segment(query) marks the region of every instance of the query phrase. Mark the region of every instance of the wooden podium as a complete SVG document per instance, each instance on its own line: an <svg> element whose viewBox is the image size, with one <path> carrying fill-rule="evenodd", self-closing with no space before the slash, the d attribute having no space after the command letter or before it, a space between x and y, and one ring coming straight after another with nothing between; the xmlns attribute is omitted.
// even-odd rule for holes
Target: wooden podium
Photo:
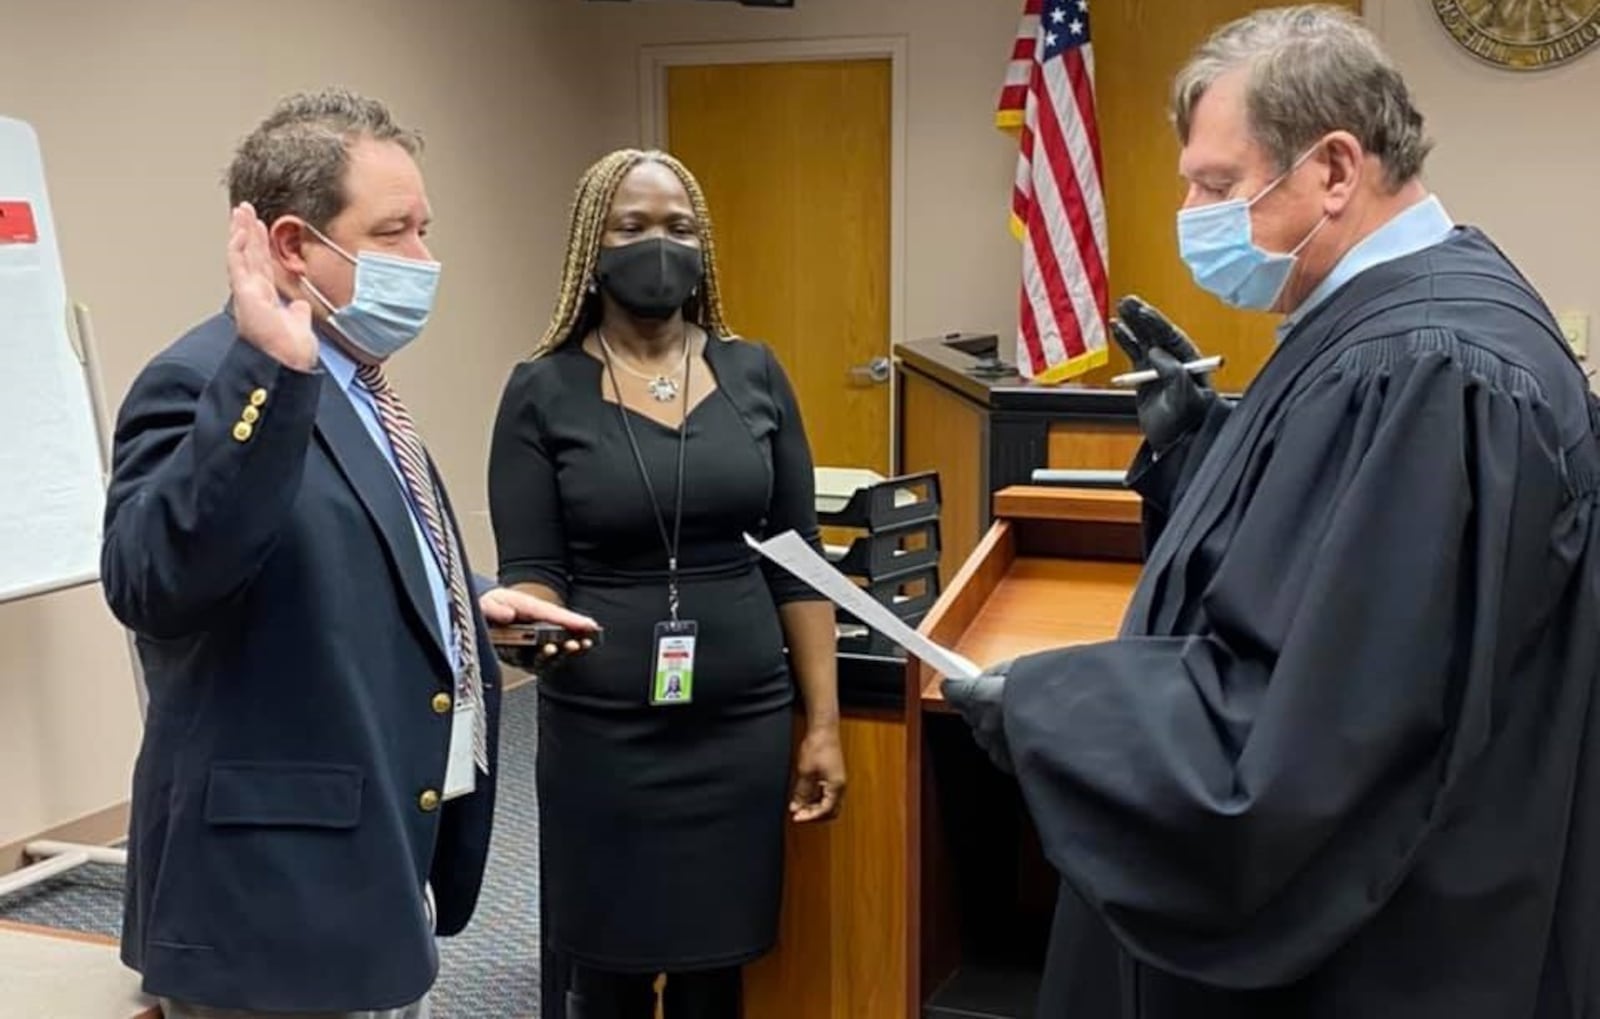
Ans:
<svg viewBox="0 0 1600 1019"><path fill-rule="evenodd" d="M995 769L975 743L964 721L942 701L937 675L915 659L907 664L907 763L909 816L905 875L908 957L903 1015L909 1019L1025 1019L1032 1016L1059 878L1043 857L1014 780ZM1139 573L1142 550L1139 497L1129 491L1018 486L994 494L994 522L923 623L921 632L983 666L1033 651L1115 637Z"/></svg>

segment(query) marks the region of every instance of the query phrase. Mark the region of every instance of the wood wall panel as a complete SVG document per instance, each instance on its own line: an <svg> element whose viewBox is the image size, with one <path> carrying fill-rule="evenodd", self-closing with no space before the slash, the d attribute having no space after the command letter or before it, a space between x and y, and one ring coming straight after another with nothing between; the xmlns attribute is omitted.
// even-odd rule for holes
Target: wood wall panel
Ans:
<svg viewBox="0 0 1600 1019"><path fill-rule="evenodd" d="M916 372L903 372L901 456L901 473L937 470L940 476L941 584L948 584L981 537L980 494L985 483L983 462L988 438L981 409Z"/></svg>
<svg viewBox="0 0 1600 1019"><path fill-rule="evenodd" d="M836 1002L833 1019L889 1019L899 1014L908 953L905 913L904 847L907 837L908 811L904 764L907 756L907 730L902 717L847 720L842 733L850 784L846 809L833 830L832 888L844 918L833 926L832 953Z"/></svg>
<svg viewBox="0 0 1600 1019"><path fill-rule="evenodd" d="M1142 441L1142 435L1133 424L1117 425L1088 422L1058 422L1050 427L1047 434L1047 467L1059 469L1124 469L1130 464Z"/></svg>
<svg viewBox="0 0 1600 1019"><path fill-rule="evenodd" d="M907 836L906 726L899 712L882 714L851 713L841 724L841 737L850 783L842 815L830 824L790 825L786 834L786 870L778 950L748 968L745 981L745 1014L763 1019L901 1019L908 952L906 945L904 855Z"/></svg>

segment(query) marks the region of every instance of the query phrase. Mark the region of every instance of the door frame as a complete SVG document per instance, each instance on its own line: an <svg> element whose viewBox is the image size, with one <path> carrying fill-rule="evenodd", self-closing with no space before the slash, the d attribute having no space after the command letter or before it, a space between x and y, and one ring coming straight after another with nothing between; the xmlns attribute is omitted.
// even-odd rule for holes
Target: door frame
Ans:
<svg viewBox="0 0 1600 1019"><path fill-rule="evenodd" d="M907 97L908 39L904 36L850 37L641 46L638 71L641 146L667 149L667 71L673 66L886 59L890 62L891 108L890 114L889 317L887 355L893 362L896 348L904 337L905 308ZM889 391L889 459L891 475L898 465L898 389L892 378L886 385Z"/></svg>

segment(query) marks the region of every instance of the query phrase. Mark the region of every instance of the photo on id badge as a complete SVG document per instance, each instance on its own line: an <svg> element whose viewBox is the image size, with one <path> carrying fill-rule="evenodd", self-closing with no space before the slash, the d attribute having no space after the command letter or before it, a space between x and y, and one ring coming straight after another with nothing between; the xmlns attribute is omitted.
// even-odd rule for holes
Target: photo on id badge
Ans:
<svg viewBox="0 0 1600 1019"><path fill-rule="evenodd" d="M695 650L696 626L692 621L658 623L656 627L654 665L652 673L651 704L656 705L679 705L691 703L693 692L693 666Z"/></svg>

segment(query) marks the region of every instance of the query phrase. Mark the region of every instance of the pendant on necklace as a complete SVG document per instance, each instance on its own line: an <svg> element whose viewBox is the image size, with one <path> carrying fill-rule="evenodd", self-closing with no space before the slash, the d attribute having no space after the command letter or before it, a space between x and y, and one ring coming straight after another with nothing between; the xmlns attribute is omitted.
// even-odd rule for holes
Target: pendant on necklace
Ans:
<svg viewBox="0 0 1600 1019"><path fill-rule="evenodd" d="M648 382L648 389L652 397L659 402L669 402L677 398L679 391L679 384L677 380L666 376L657 376Z"/></svg>

